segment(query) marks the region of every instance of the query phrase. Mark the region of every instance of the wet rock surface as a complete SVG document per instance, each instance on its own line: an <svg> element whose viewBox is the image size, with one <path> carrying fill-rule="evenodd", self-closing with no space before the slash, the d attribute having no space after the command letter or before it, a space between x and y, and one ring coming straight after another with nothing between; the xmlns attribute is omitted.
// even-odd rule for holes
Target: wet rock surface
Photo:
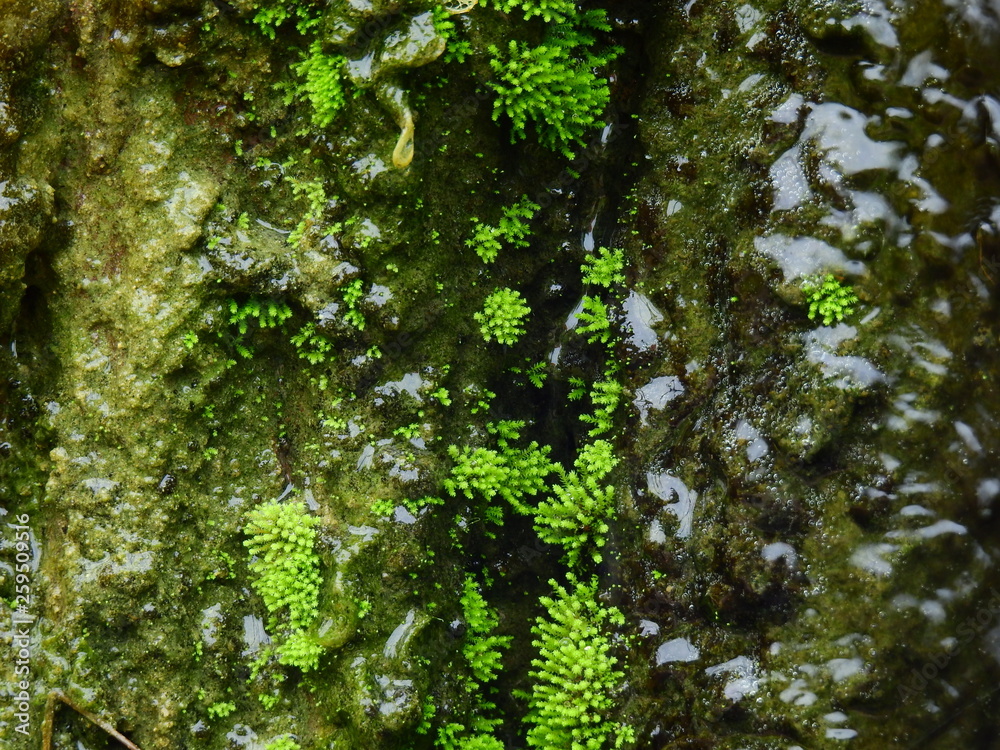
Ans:
<svg viewBox="0 0 1000 750"><path fill-rule="evenodd" d="M13 699L0 704L0 737L18 747L38 746L46 696L57 688L147 748L260 747L288 733L305 748L435 747L436 725L466 716L477 699L467 691L461 587L470 571L488 581L501 633L515 637L493 700L505 717L495 734L501 747L523 747L533 622L550 579L566 573L558 552L510 510L502 529L443 487L457 445L485 445L496 420L526 420L525 432L568 466L589 433L573 383L617 367L626 395L615 417L615 508L602 561L585 568L626 621L610 630L627 679L612 717L636 729L636 747L991 747L998 698L997 459L997 285L1000 281L1000 110L993 59L1000 28L986 3L629 3L613 10L607 41L620 45L607 121L571 162L528 141L512 147L507 122L492 117L487 46L503 42L514 21L486 7L453 18L471 47L468 62L448 61L426 6L354 3L324 20L330 49L380 53L384 68L330 127L317 131L303 102L274 91L305 46L288 23L273 43L252 22L251 4L170 2L108 7L12 3L0 35L0 426L0 597L5 631L17 618L17 526L30 528L30 733L21 733ZM247 572L245 514L264 501L295 496L319 519L320 596L315 638L325 651L318 670L306 673L265 658L276 632ZM581 259L601 246L625 249L627 282L611 305L613 366L580 336ZM466 244L475 221L495 222L522 195L539 204L528 248L507 248L487 267ZM473 315L494 286L518 287L532 307L525 336L513 347L484 343ZM811 320L803 280L831 273L859 298L842 321ZM55 713L53 747L102 746L108 736L65 707ZM392 168L399 128L392 102L417 115L412 165ZM19 645L3 639L0 691L16 696ZM256 304L285 322L241 330L234 315ZM525 373L541 362L541 388Z"/></svg>

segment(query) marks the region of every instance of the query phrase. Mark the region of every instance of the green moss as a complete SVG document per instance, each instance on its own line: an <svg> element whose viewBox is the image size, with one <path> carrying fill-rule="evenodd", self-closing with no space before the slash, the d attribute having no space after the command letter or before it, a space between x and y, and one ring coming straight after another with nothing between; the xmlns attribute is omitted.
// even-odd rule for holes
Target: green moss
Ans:
<svg viewBox="0 0 1000 750"><path fill-rule="evenodd" d="M207 713L210 718L224 718L233 713L236 709L235 703L230 702L217 702L207 707Z"/></svg>
<svg viewBox="0 0 1000 750"><path fill-rule="evenodd" d="M589 255L581 266L581 272L584 283L597 285L608 288L615 284L625 284L625 277L623 273L624 265L624 254L622 249L609 250L605 247L600 247L594 255Z"/></svg>
<svg viewBox="0 0 1000 750"><path fill-rule="evenodd" d="M547 611L546 617L538 617L532 631L535 636L532 644L538 651L538 657L532 660L531 678L534 682L529 696L529 712L525 720L530 726L527 735L528 746L542 748L575 748L594 750L629 747L635 740L634 730L609 718L624 681L624 673L616 668L617 659L610 655L611 641L603 629L608 625L624 625L624 618L617 609L604 607L596 601L596 581L584 585L570 575L568 589L550 580L556 596L539 599Z"/></svg>
<svg viewBox="0 0 1000 750"><path fill-rule="evenodd" d="M317 24L317 16L312 10L309 3L298 0L271 0L271 2L253 4L255 11L253 20L268 38L275 39L276 30L290 19L295 19L296 27L299 33L306 33Z"/></svg>
<svg viewBox="0 0 1000 750"><path fill-rule="evenodd" d="M462 652L469 675L465 679L465 689L469 696L469 704L458 712L466 714L461 721L450 721L439 727L435 745L444 750L501 750L505 746L492 734L503 722L496 715L497 707L487 696L490 683L496 678L502 665L504 651L509 648L513 637L496 635L499 619L496 612L486 604L475 576L469 573L464 580L461 601L463 617L467 627Z"/></svg>
<svg viewBox="0 0 1000 750"><path fill-rule="evenodd" d="M265 746L264 750L300 750L300 745L289 735L283 735L269 741Z"/></svg>
<svg viewBox="0 0 1000 750"><path fill-rule="evenodd" d="M360 304L364 296L364 282L360 278L352 280L342 291L344 303L347 309L344 315L345 320L359 331L363 331L365 327L365 320L364 315L360 309Z"/></svg>
<svg viewBox="0 0 1000 750"><path fill-rule="evenodd" d="M476 218L472 219L474 226L473 236L465 241L466 246L472 248L485 263L492 263L496 259L505 242L516 248L528 247L527 237L530 231L528 223L540 207L523 195L520 201L502 209L502 217L497 226L485 224Z"/></svg>
<svg viewBox="0 0 1000 750"><path fill-rule="evenodd" d="M520 439L520 430L525 426L523 421L502 421L486 425L489 433L495 435L498 449L450 445L447 452L454 462L450 475L442 482L446 492L454 498L459 492L471 500L477 494L487 500L500 496L521 512L531 512L524 504L524 498L537 494L545 488L546 478L556 466L547 458L551 448L539 446L535 441L520 449L513 444Z"/></svg>
<svg viewBox="0 0 1000 750"><path fill-rule="evenodd" d="M317 668L324 649L322 645L309 633L300 630L291 633L284 642L277 646L278 663L288 666L296 667L305 673Z"/></svg>
<svg viewBox="0 0 1000 750"><path fill-rule="evenodd" d="M588 433L592 437L611 431L613 427L614 412L618 407L624 393L624 388L616 378L615 368L612 367L605 371L604 378L594 383L590 391L590 399L595 408L592 414L582 414L579 419L594 426Z"/></svg>
<svg viewBox="0 0 1000 750"><path fill-rule="evenodd" d="M296 99L307 101L311 106L311 121L316 128L328 128L346 104L343 78L345 59L342 55L324 53L322 45L319 41L314 41L298 63L292 64L291 69L298 79L298 83L288 86L286 98L287 104Z"/></svg>
<svg viewBox="0 0 1000 750"><path fill-rule="evenodd" d="M823 277L812 277L804 280L802 289L809 303L809 309L808 316L810 320L815 319L818 315L822 320L824 325L828 326L835 321L841 321L854 311L853 305L859 300L850 287L830 273Z"/></svg>
<svg viewBox="0 0 1000 750"><path fill-rule="evenodd" d="M292 336L290 340L298 351L300 357L314 365L324 363L331 357L334 349L333 343L324 336L316 331L315 323L308 323L300 329L298 333Z"/></svg>
<svg viewBox="0 0 1000 750"><path fill-rule="evenodd" d="M277 648L279 662L307 671L316 668L322 649L305 631L312 626L318 614L320 578L318 556L314 550L318 520L309 514L304 503L271 501L255 508L248 514L245 532L249 537L244 543L251 557L249 568L254 577L253 588L262 598L270 615L269 623Z"/></svg>
<svg viewBox="0 0 1000 750"><path fill-rule="evenodd" d="M504 750L504 744L490 734L500 722L499 720L490 720L478 718L470 722L469 726L455 722L445 725L439 730L436 746L444 750Z"/></svg>
<svg viewBox="0 0 1000 750"><path fill-rule="evenodd" d="M466 576L461 603L468 630L463 650L463 654L471 672L474 683L469 689L477 689L481 685L495 679L500 670L504 650L509 647L512 637L495 635L494 632L498 625L498 617L495 611L486 604L475 578L471 574Z"/></svg>
<svg viewBox="0 0 1000 750"><path fill-rule="evenodd" d="M453 17L455 14L438 5L433 10L434 27L438 34L445 39L446 45L444 56L445 62L465 63L467 57L472 54L473 50L471 43L466 39L458 39L459 30Z"/></svg>
<svg viewBox="0 0 1000 750"><path fill-rule="evenodd" d="M489 342L494 339L504 345L513 345L525 331L523 320L531 312L520 292L507 288L496 290L487 297L482 311L475 313L474 318L480 325L480 329L485 341Z"/></svg>
<svg viewBox="0 0 1000 750"><path fill-rule="evenodd" d="M614 487L601 485L603 481L617 463L611 444L602 439L582 448L574 462L575 470L567 472L559 468L560 482L551 486L551 496L540 502L535 515L535 530L543 541L560 545L565 549L567 564L573 568L586 553L594 562L601 562L602 556L599 550L605 546L610 521L614 514Z"/></svg>
<svg viewBox="0 0 1000 750"><path fill-rule="evenodd" d="M336 203L337 198L328 196L325 184L320 180L305 178L295 172L296 163L295 159L290 159L281 164L285 172L285 180L291 188L293 196L305 200L307 207L287 239L288 245L299 246L311 230L326 231L339 231L339 225L335 224L329 227L323 226L323 219L328 205Z"/></svg>
<svg viewBox="0 0 1000 750"><path fill-rule="evenodd" d="M542 388L548 376L548 363L543 361L535 363L525 367L511 367L510 371L515 374L524 375L529 383L538 388ZM525 361L530 363L530 358Z"/></svg>
<svg viewBox="0 0 1000 750"><path fill-rule="evenodd" d="M597 126L610 98L607 80L593 72L610 62L621 50L612 47L601 54L592 52L597 43L593 31L610 31L603 10L574 14L572 18L550 28L542 44L535 46L511 39L504 51L494 45L489 46L490 64L497 78L490 84L496 95L493 116L495 120L504 114L513 122L512 140L524 139L529 123L533 126L542 145L572 158L574 145L583 143L587 131Z"/></svg>
<svg viewBox="0 0 1000 750"><path fill-rule="evenodd" d="M577 333L587 337L588 342L606 344L610 341L611 330L607 307L600 299L586 294L583 299L582 309L576 314L580 323L576 329Z"/></svg>
<svg viewBox="0 0 1000 750"><path fill-rule="evenodd" d="M525 20L537 17L541 18L546 22L564 23L572 19L577 13L576 3L572 0L484 0L483 5L495 7L503 12L509 14L519 10Z"/></svg>
<svg viewBox="0 0 1000 750"><path fill-rule="evenodd" d="M292 311L288 305L274 300L263 300L252 296L244 304L232 299L228 300L227 305L229 314L228 321L230 325L236 326L240 335L246 335L251 324L255 323L260 329L269 329L279 326L292 316Z"/></svg>

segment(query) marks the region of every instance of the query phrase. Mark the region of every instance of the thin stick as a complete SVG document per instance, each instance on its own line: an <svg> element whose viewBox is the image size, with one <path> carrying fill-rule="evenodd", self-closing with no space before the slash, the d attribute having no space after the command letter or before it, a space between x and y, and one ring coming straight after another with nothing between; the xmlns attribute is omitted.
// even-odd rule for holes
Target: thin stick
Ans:
<svg viewBox="0 0 1000 750"><path fill-rule="evenodd" d="M979 244L979 260L981 269L991 283L995 283L994 279L987 269L985 262L984 264L983 248L983 244L981 241Z"/></svg>
<svg viewBox="0 0 1000 750"><path fill-rule="evenodd" d="M55 695L51 692L47 698L45 711L42 726L42 750L51 750L52 746L52 731L55 706Z"/></svg>
<svg viewBox="0 0 1000 750"><path fill-rule="evenodd" d="M140 750L137 746L108 723L96 715L77 705L59 689L51 691L47 702L45 719L43 721L43 750L51 750L52 744L52 726L55 708L54 700L58 699L102 729L121 743L130 750Z"/></svg>

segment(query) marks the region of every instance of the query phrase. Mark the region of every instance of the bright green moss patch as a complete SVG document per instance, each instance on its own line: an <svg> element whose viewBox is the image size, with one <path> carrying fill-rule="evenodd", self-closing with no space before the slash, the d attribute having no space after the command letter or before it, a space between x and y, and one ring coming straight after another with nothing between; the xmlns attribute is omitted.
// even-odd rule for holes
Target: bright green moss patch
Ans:
<svg viewBox="0 0 1000 750"><path fill-rule="evenodd" d="M580 270L584 283L597 285L608 288L615 284L625 284L625 278L623 273L624 265L624 252L620 249L610 250L605 247L599 247L596 253L585 258Z"/></svg>
<svg viewBox="0 0 1000 750"><path fill-rule="evenodd" d="M290 66L299 80L296 84L289 86L285 103L289 103L296 98L308 101L311 105L311 123L318 128L328 128L345 105L345 97L343 80L345 59L342 55L324 54L320 41L314 41L301 61Z"/></svg>
<svg viewBox="0 0 1000 750"><path fill-rule="evenodd" d="M582 309L576 314L580 324L576 329L577 333L587 337L588 342L608 344L611 334L611 327L607 307L599 298L587 295L583 299Z"/></svg>
<svg viewBox="0 0 1000 750"><path fill-rule="evenodd" d="M804 280L802 288L809 303L809 309L808 316L810 320L820 317L824 325L828 326L835 321L839 322L854 311L853 305L859 301L851 287L829 273L824 277L812 277Z"/></svg>
<svg viewBox="0 0 1000 750"><path fill-rule="evenodd" d="M206 711L209 717L213 719L224 718L233 713L236 709L236 705L232 702L218 702L209 705Z"/></svg>
<svg viewBox="0 0 1000 750"><path fill-rule="evenodd" d="M614 414L620 403L624 394L624 388L616 377L616 371L615 367L609 367L604 374L604 378L594 383L589 393L594 409L593 414L582 414L580 420L594 425L587 435L593 437L612 430Z"/></svg>
<svg viewBox="0 0 1000 750"><path fill-rule="evenodd" d="M464 63L467 57L472 54L473 50L471 43L466 39L459 39L459 30L452 16L456 14L439 5L433 9L433 17L434 27L438 34L445 39L446 45L444 56L445 62L451 62Z"/></svg>
<svg viewBox="0 0 1000 750"><path fill-rule="evenodd" d="M512 640L512 636L500 636L495 633L499 623L497 612L487 605L475 575L466 574L461 598L462 614L467 628L462 653L469 675L465 681L465 689L469 696L469 704L461 713L467 714L444 724L438 730L436 746L445 750L503 750L504 745L492 734L503 720L496 717L497 707L487 697L490 689L488 684L496 678L502 666L503 652L508 649Z"/></svg>
<svg viewBox="0 0 1000 750"><path fill-rule="evenodd" d="M632 727L610 721L609 716L624 679L624 672L615 668L619 660L610 655L611 641L603 629L609 625L624 625L624 617L617 609L603 607L596 599L596 581L584 585L569 575L569 590L550 580L555 597L541 597L540 601L547 610L547 616L538 618L532 632L536 637L532 644L538 651L538 657L532 660L531 677L534 683L529 697L529 712L525 720L530 726L527 736L528 746L548 749L561 748L596 750L611 747L620 748L630 746L636 740Z"/></svg>
<svg viewBox="0 0 1000 750"><path fill-rule="evenodd" d="M496 612L488 606L480 591L479 586L472 574L466 576L461 603L468 630L463 648L463 654L470 669L475 682L481 684L493 680L498 674L502 665L503 651L509 647L512 637L495 635L499 620ZM478 687L472 684L471 689Z"/></svg>
<svg viewBox="0 0 1000 750"><path fill-rule="evenodd" d="M474 227L473 236L465 241L466 246L472 248L485 263L493 263L505 242L515 248L528 247L527 237L530 231L529 222L540 207L524 196L519 201L502 209L502 217L496 226L486 224L473 217Z"/></svg>
<svg viewBox="0 0 1000 750"><path fill-rule="evenodd" d="M577 12L576 3L572 0L488 0L482 4L494 7L508 14L520 12L525 20L540 16L545 22L564 23L573 18Z"/></svg>
<svg viewBox="0 0 1000 750"><path fill-rule="evenodd" d="M284 735L268 742L265 746L265 750L300 750L300 746L290 735Z"/></svg>
<svg viewBox="0 0 1000 750"><path fill-rule="evenodd" d="M574 463L575 471L559 470L560 482L551 486L551 496L539 503L535 517L535 530L543 541L560 545L564 548L568 565L574 568L585 553L595 562L601 562L602 556L599 550L604 547L609 528L608 521L614 516L614 487L601 483L618 462L614 456L611 444L601 439L582 448Z"/></svg>
<svg viewBox="0 0 1000 750"><path fill-rule="evenodd" d="M253 20L268 38L275 39L276 31L283 24L290 19L295 19L296 27L299 33L305 33L317 23L316 18L310 11L309 4L295 0L271 0L271 2L258 3L254 6L256 11Z"/></svg>
<svg viewBox="0 0 1000 750"><path fill-rule="evenodd" d="M468 726L456 722L445 725L439 730L436 746L444 750L504 750L504 744L490 734L501 722L497 719L486 719L482 717L475 717ZM492 708L496 708L492 704L488 704Z"/></svg>
<svg viewBox="0 0 1000 750"><path fill-rule="evenodd" d="M261 596L270 615L269 626L276 644L280 663L298 667L304 671L316 668L322 649L306 632L317 618L320 580L319 558L314 549L318 520L309 514L304 503L271 501L255 508L248 515L245 531L249 538L244 543L251 557L249 568L255 579L252 584L255 591Z"/></svg>
<svg viewBox="0 0 1000 750"><path fill-rule="evenodd" d="M490 84L496 94L493 117L508 116L513 123L512 140L524 139L530 122L543 146L572 158L573 146L582 144L588 131L597 126L611 98L607 80L593 72L614 59L620 52L620 48L611 48L600 54L593 53L597 40L593 32L610 30L603 10L577 14L574 7L573 17L553 26L540 45L534 46L512 39L504 50L490 45L490 64L497 78Z"/></svg>
<svg viewBox="0 0 1000 750"><path fill-rule="evenodd" d="M363 314L360 309L360 304L364 297L364 282L359 278L353 280L343 288L343 297L344 303L347 309L344 314L344 318L347 322L358 330L363 331L365 327L365 319Z"/></svg>
<svg viewBox="0 0 1000 750"><path fill-rule="evenodd" d="M298 333L292 336L290 340L293 345L298 350L299 356L314 365L323 363L333 356L334 346L332 342L316 330L315 324L310 322L301 328Z"/></svg>
<svg viewBox="0 0 1000 750"><path fill-rule="evenodd" d="M292 312L288 305L274 300L263 300L252 297L242 304L234 300L228 300L227 305L229 314L228 321L230 325L236 326L241 335L246 335L251 324L256 323L259 328L264 329L274 328L282 324L292 316Z"/></svg>
<svg viewBox="0 0 1000 750"><path fill-rule="evenodd" d="M526 423L520 421L501 421L487 424L487 431L496 436L497 449L450 445L447 452L454 462L450 475L442 482L446 491L453 498L459 493L470 499L474 498L477 494L488 501L499 495L518 510L525 511L524 499L542 491L546 487L545 479L556 467L548 458L550 446L540 446L534 440L522 449L514 445L520 438L520 431Z"/></svg>
<svg viewBox="0 0 1000 750"><path fill-rule="evenodd" d="M520 292L508 288L496 289L486 298L483 310L474 314L474 318L480 325L480 330L485 341L489 342L494 339L504 345L513 345L525 331L523 320L531 312Z"/></svg>

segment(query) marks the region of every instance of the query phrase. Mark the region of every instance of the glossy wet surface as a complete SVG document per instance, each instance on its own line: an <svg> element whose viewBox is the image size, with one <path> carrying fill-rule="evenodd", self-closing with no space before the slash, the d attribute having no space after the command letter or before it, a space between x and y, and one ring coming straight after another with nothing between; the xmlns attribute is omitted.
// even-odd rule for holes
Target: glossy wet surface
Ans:
<svg viewBox="0 0 1000 750"><path fill-rule="evenodd" d="M523 419L561 462L587 437L566 394L572 378L604 371L578 337L580 255L600 246L625 248L630 270L614 310L626 397L616 419L616 517L599 574L603 599L626 614L615 643L628 677L615 718L636 727L639 748L994 747L1000 671L1000 548L994 506L1000 496L997 297L1000 272L1000 15L991 3L694 3L617 8L612 36L628 50L616 68L611 123L572 166L528 143L514 148L477 88L486 63L443 67L426 14L355 7L357 19L381 19L366 38L375 47L413 25L421 42L385 70L389 94L359 89L347 119L321 137L296 135L307 119L266 93L286 60L227 8L200 11L182 1L139 16L17 5L49 31L3 38L0 168L0 320L5 326L1 509L30 517L34 586L32 699L61 688L147 748L254 747L290 732L306 747L433 747L433 735L414 735L431 703L445 718L462 712L460 582L468 569L495 581L488 597L515 644L499 688L502 745L520 747L533 616L550 577L565 575L557 553L515 518L497 535L462 504L419 508L406 502L440 493L451 444L476 444L490 419ZM266 614L246 584L242 519L249 507L296 491L321 520L323 668L311 677L270 669L251 679L249 665L271 641ZM336 359L310 368L278 330L242 337L223 324L229 299L279 298L298 324L312 318L335 343ZM490 220L523 194L542 205L530 247L485 270L464 243L475 216ZM521 287L534 310L518 347L486 347L471 317L493 285ZM850 314L828 325L810 318L802 281L831 273L859 297ZM389 168L399 128L382 100L405 88L418 115L414 163L406 172ZM60 713L56 747L101 746L101 733ZM496 41L506 28L480 8L463 20L476 45ZM2 597L13 600L14 532L0 546ZM543 389L510 372L533 362L549 363ZM285 239L320 217L329 225L292 250ZM13 709L0 706L0 738L12 737Z"/></svg>

